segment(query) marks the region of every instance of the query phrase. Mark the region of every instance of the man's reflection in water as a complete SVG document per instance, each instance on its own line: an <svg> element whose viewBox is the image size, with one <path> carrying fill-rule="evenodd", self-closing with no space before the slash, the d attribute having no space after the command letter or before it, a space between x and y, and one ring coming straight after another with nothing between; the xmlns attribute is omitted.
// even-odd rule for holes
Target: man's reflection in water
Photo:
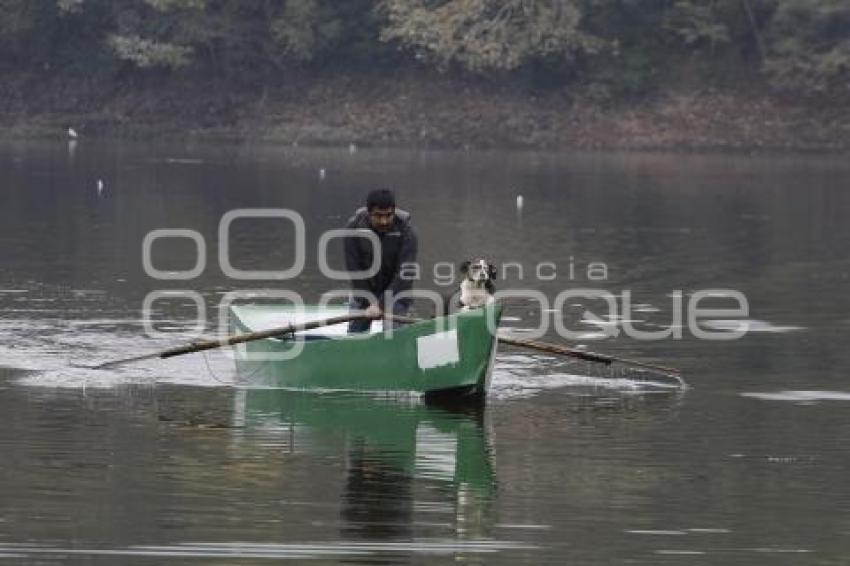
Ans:
<svg viewBox="0 0 850 566"><path fill-rule="evenodd" d="M359 439L350 450L348 456L348 468L342 513L342 516L346 523L343 529L343 535L369 539L399 539L410 540L413 536L413 499L412 495L413 479L403 464L393 462L394 458L382 450L371 447Z"/></svg>
<svg viewBox="0 0 850 566"><path fill-rule="evenodd" d="M417 535L434 536L434 516L430 515L424 523L416 524L425 517L415 516L415 499L424 495L416 486L426 488L429 498L438 495L450 513L438 535L457 540L472 540L491 537L495 521L494 509L495 487L490 451L480 426L473 421L458 423L454 430L438 431L427 423L419 423L408 450L387 450L385 446L378 447L359 438L348 448L348 466L342 513L344 536L372 540L413 540Z"/></svg>

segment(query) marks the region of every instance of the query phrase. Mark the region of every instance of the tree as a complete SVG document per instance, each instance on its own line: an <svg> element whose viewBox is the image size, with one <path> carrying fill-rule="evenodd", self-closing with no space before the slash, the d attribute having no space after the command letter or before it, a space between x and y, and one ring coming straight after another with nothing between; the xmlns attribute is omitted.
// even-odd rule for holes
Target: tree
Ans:
<svg viewBox="0 0 850 566"><path fill-rule="evenodd" d="M850 3L845 0L784 0L779 5L770 25L769 36L768 57L764 68L772 83L781 89L813 94L847 93L850 89Z"/></svg>
<svg viewBox="0 0 850 566"><path fill-rule="evenodd" d="M40 64L46 62L49 54L51 39L55 26L56 13L52 0L0 0L0 59L4 59L13 64Z"/></svg>
<svg viewBox="0 0 850 566"><path fill-rule="evenodd" d="M118 58L124 60L129 61L142 68L163 67L174 69L188 65L191 61L193 51L191 47L172 43L146 39L136 35L127 35L111 34L108 39L108 43Z"/></svg>
<svg viewBox="0 0 850 566"><path fill-rule="evenodd" d="M478 72L514 70L532 61L554 56L567 61L583 53L592 53L602 48L604 43L580 29L581 12L574 0L445 0L436 2L427 0L382 0L379 7L388 19L380 37L385 41L396 41L402 46L413 50L419 58L434 61L443 68L456 63L467 69Z"/></svg>
<svg viewBox="0 0 850 566"><path fill-rule="evenodd" d="M666 14L663 26L664 30L686 47L699 47L707 45L712 48L721 43L728 43L730 39L729 29L724 22L720 19L715 11L716 2L708 3L696 2L692 0L677 0Z"/></svg>
<svg viewBox="0 0 850 566"><path fill-rule="evenodd" d="M271 25L272 34L276 41L282 48L286 55L298 61L309 62L334 47L342 35L343 23L331 6L321 3L317 0L289 0L280 16L273 21Z"/></svg>

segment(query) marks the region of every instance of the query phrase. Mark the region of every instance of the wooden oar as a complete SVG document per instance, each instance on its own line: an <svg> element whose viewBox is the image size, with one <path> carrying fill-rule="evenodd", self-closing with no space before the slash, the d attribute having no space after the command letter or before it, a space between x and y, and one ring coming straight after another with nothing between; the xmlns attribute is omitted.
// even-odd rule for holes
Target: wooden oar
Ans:
<svg viewBox="0 0 850 566"><path fill-rule="evenodd" d="M524 347L544 352L565 355L592 362L602 363L608 365L615 363L666 373L674 377L684 386L678 369L639 361L586 351L548 343L524 339L511 338L499 335L498 340L503 343L515 346Z"/></svg>
<svg viewBox="0 0 850 566"><path fill-rule="evenodd" d="M325 319L284 326L256 332L232 336L221 339L196 342L165 350L127 358L105 362L95 366L86 366L90 369L106 369L137 361L157 358L164 359L191 353L203 351L266 338L277 337L292 333L359 320L371 318L361 313L355 313Z"/></svg>
<svg viewBox="0 0 850 566"><path fill-rule="evenodd" d="M622 358L576 349L549 343L524 339L512 338L501 335L497 335L498 342L514 346L527 348L547 353L564 355L587 361L609 365L616 363L660 372L671 377L682 387L687 386L680 375L680 370L673 368ZM385 315L391 319L403 323L420 322L422 319L396 315Z"/></svg>

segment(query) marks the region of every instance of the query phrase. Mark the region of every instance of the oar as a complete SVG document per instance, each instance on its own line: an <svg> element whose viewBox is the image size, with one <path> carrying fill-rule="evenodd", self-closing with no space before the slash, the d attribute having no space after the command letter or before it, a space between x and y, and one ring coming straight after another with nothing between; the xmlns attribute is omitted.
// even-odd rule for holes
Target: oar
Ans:
<svg viewBox="0 0 850 566"><path fill-rule="evenodd" d="M544 352L565 355L592 362L602 363L608 365L615 363L662 372L672 376L684 386L684 383L680 376L680 370L674 368L653 364L581 350L553 344L524 339L511 338L499 335L498 340L503 343L515 346L524 347Z"/></svg>
<svg viewBox="0 0 850 566"><path fill-rule="evenodd" d="M107 362L94 366L88 366L88 369L106 369L137 361L157 358L164 359L191 353L209 350L241 343L272 337L279 337L287 334L364 319L371 318L363 314L354 313L325 319L296 324L290 324L286 326L214 340L195 342L185 345L147 354Z"/></svg>
<svg viewBox="0 0 850 566"><path fill-rule="evenodd" d="M609 365L616 363L655 371L663 373L674 379L683 388L686 384L680 375L680 370L673 368L617 357L576 349L549 343L523 339L511 338L501 335L497 335L498 342L514 346L527 348L543 352L568 356L587 361ZM387 317L402 323L420 322L420 319L396 315L386 315Z"/></svg>

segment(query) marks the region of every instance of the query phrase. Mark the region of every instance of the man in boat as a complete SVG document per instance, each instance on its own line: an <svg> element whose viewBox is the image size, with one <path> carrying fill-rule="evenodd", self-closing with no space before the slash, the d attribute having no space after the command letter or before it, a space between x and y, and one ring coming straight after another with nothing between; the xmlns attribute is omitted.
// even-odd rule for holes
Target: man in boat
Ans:
<svg viewBox="0 0 850 566"><path fill-rule="evenodd" d="M392 305L392 314L405 315L410 307L413 298L398 295L412 289L414 278L405 276L405 269L415 265L418 248L417 237L408 212L397 208L393 191L386 189L375 189L367 195L366 206L358 209L346 224L347 229L372 231L380 242L381 262L377 274L370 278L351 278L352 292L351 309L365 311L367 315L375 317L382 315L385 305ZM373 264L373 242L363 237L350 236L344 239L346 268L350 272L367 271ZM349 323L349 332L365 332L371 327L371 320L357 320Z"/></svg>

